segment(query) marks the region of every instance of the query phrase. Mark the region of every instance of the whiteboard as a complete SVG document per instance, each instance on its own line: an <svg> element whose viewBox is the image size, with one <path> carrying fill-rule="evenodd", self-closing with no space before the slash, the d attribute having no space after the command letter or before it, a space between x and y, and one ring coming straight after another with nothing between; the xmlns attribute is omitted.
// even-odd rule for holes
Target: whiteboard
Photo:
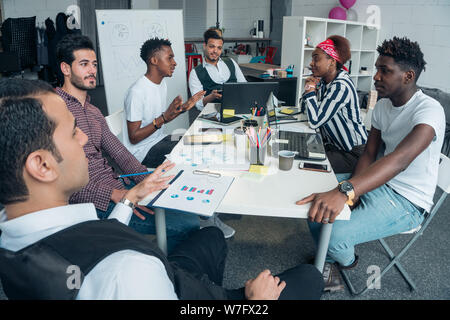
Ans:
<svg viewBox="0 0 450 320"><path fill-rule="evenodd" d="M165 79L167 86L167 107L177 95L181 95L185 102L187 98L186 67L185 62L184 36L182 10L128 10L96 10L98 39L101 57L101 64L103 75L108 113L111 114L124 108L124 99L128 88L146 72L146 65L140 57L140 48L145 41L154 37L169 39L171 43L177 65L172 77ZM167 134L178 128L189 128L188 113L184 113L164 127Z"/></svg>

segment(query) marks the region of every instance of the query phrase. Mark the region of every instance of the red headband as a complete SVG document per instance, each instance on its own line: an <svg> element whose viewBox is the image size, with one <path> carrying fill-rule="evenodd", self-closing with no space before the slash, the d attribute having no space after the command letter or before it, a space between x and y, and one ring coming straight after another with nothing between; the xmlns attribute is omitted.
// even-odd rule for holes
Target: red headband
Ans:
<svg viewBox="0 0 450 320"><path fill-rule="evenodd" d="M336 48L333 41L330 39L328 39L318 44L317 47L321 49L327 54L340 63L342 63L342 62L336 50ZM348 72L348 69L344 66L343 65L343 69Z"/></svg>

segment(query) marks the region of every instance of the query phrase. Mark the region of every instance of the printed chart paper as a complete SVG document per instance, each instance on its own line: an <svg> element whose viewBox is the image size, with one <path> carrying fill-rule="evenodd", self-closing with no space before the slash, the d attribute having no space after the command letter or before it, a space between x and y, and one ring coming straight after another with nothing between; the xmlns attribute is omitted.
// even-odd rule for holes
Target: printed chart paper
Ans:
<svg viewBox="0 0 450 320"><path fill-rule="evenodd" d="M234 179L233 177L225 176L213 176L209 174L195 174L190 170L185 170L162 194L153 204L154 207L158 207L190 212L206 216L212 216L222 200Z"/></svg>

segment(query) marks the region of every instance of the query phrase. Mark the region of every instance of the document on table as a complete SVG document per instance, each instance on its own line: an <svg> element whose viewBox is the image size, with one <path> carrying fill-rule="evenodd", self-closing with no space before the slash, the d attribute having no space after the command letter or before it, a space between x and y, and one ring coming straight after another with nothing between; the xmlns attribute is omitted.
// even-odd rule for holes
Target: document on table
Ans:
<svg viewBox="0 0 450 320"><path fill-rule="evenodd" d="M212 216L224 197L234 179L233 177L225 176L207 171L195 170L182 170L172 181L169 187L161 192L158 196L153 199L150 206L171 209L189 212L205 216Z"/></svg>
<svg viewBox="0 0 450 320"><path fill-rule="evenodd" d="M245 171L249 169L250 164L245 154L245 150L237 150L232 146L224 144L201 146L197 145L185 145L181 148L173 151L170 155L165 157L178 165L186 165L190 166L194 169L225 170L235 170L239 171L241 170Z"/></svg>

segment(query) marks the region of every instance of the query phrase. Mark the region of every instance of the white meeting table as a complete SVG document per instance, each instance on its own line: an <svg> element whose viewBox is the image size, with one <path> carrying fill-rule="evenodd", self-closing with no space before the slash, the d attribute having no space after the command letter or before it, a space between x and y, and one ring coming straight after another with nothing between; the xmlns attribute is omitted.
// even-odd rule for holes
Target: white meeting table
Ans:
<svg viewBox="0 0 450 320"><path fill-rule="evenodd" d="M294 203L312 193L328 191L337 186L338 182L333 172L327 173L303 170L298 169L299 160L295 160L292 169L288 171L278 170L278 157L271 157L268 153L270 164L269 174L262 176L246 171L218 170L220 166L216 166L212 169L200 168L215 172L219 172L223 175L230 175L236 177L225 196L216 210L217 213L295 218L308 218L309 204L299 206ZM324 224L321 229L317 252L314 264L322 273L324 265L333 224ZM158 247L167 254L167 241L164 209L154 207ZM232 124L225 126L201 120L197 118L185 134L199 134L199 128L223 128L225 134L232 134L235 127L240 126L240 123ZM281 125L281 129L292 131L307 132L313 132L304 122ZM187 170L200 169L186 164L178 164L167 174L175 174L182 169ZM350 208L346 205L336 220L350 220ZM232 138L223 142L225 148L237 152ZM178 154L181 148L185 148L182 138L170 154ZM203 115L214 111L217 105L209 104L202 111ZM138 204L146 205L157 195L156 191Z"/></svg>

